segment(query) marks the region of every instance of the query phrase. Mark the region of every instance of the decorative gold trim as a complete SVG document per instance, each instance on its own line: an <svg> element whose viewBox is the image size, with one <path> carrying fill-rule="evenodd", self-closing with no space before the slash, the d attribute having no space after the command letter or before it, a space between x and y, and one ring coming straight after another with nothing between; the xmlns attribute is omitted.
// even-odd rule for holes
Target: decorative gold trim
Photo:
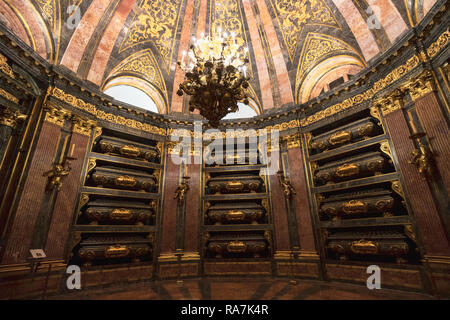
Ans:
<svg viewBox="0 0 450 320"><path fill-rule="evenodd" d="M0 55L0 69L3 73L7 75L11 78L15 79L15 76L12 70L12 69L7 62L7 58L1 54Z"/></svg>
<svg viewBox="0 0 450 320"><path fill-rule="evenodd" d="M95 141L100 135L101 137L102 131L102 127L96 127L94 128L93 141Z"/></svg>
<svg viewBox="0 0 450 320"><path fill-rule="evenodd" d="M404 226L404 231L407 236L413 241L416 243L417 243L417 240L415 232L414 232L412 224L407 224L405 225Z"/></svg>
<svg viewBox="0 0 450 320"><path fill-rule="evenodd" d="M396 181L392 181L391 186L392 190L402 197L404 200L405 198L405 196L403 192L402 186L399 180L394 180Z"/></svg>
<svg viewBox="0 0 450 320"><path fill-rule="evenodd" d="M428 47L427 52L429 57L432 58L436 56L448 43L450 38L450 32L448 28L446 31L439 36L437 40Z"/></svg>
<svg viewBox="0 0 450 320"><path fill-rule="evenodd" d="M96 159L92 158L89 158L87 172L88 173L93 169L96 167Z"/></svg>
<svg viewBox="0 0 450 320"><path fill-rule="evenodd" d="M8 92L1 88L0 89L0 95L7 99L8 100L13 102L17 104L19 103L19 99L14 96Z"/></svg>
<svg viewBox="0 0 450 320"><path fill-rule="evenodd" d="M385 141L380 144L380 149L381 151L389 156L393 164L393 159L391 150L389 144L389 142L387 141Z"/></svg>
<svg viewBox="0 0 450 320"><path fill-rule="evenodd" d="M74 107L85 111L93 115L97 118L103 120L116 124L122 125L133 129L140 130L154 134L163 135L167 134L165 128L160 128L144 123L137 121L133 119L128 119L124 117L109 113L102 110L98 110L95 106L80 99L72 95L65 92L61 89L55 87L51 91L51 95L56 98L69 104Z"/></svg>
<svg viewBox="0 0 450 320"><path fill-rule="evenodd" d="M381 116L379 110L376 106L370 108L370 112L371 116L372 116L378 120L378 125L382 125L382 123Z"/></svg>

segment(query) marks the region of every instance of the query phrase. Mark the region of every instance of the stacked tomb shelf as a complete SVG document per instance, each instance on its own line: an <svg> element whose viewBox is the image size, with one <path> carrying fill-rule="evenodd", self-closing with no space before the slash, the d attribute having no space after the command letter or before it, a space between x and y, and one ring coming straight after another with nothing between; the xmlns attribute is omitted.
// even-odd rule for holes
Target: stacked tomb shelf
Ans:
<svg viewBox="0 0 450 320"><path fill-rule="evenodd" d="M353 114L335 122L316 127L304 135L307 146L306 157L309 168L313 205L318 222L318 231L322 236L322 253L328 261L364 261L408 264L417 264L420 259L416 236L414 230L414 221L402 190L402 178L396 167L395 159L391 151L390 139L383 127L381 118L375 108Z"/></svg>
<svg viewBox="0 0 450 320"><path fill-rule="evenodd" d="M259 152L257 148L252 148L247 144L235 145L232 153L224 151L224 155L218 156L211 152L206 159L203 169L204 179L202 232L203 256L207 261L241 261L249 258L254 259L265 259L272 255L271 241L272 233L272 223L270 211L270 201L266 174L265 176L266 165L262 164L259 158Z"/></svg>
<svg viewBox="0 0 450 320"><path fill-rule="evenodd" d="M85 266L130 264L153 261L154 242L159 212L159 206L161 195L160 180L162 169L162 143L155 140L146 139L103 128L93 139L91 149L87 157L83 179L83 186L79 199L72 235L71 254L73 262Z"/></svg>

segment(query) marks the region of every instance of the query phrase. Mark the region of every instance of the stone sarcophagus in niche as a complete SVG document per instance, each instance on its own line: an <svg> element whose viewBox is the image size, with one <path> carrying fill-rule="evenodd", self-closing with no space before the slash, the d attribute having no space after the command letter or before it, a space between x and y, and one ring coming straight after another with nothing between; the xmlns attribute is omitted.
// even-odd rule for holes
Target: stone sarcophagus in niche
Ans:
<svg viewBox="0 0 450 320"><path fill-rule="evenodd" d="M255 202L244 202L238 203L234 202L230 203L226 202L227 203L219 203L211 205L210 203L206 203L206 213L205 218L209 223L218 225L223 224L255 224L264 223L265 209L259 204Z"/></svg>
<svg viewBox="0 0 450 320"><path fill-rule="evenodd" d="M378 126L374 123L375 119L369 117L338 128L334 130L321 134L315 137L311 141L311 148L317 152L321 152L339 147L348 144L355 142L359 140L371 137L377 134Z"/></svg>
<svg viewBox="0 0 450 320"><path fill-rule="evenodd" d="M152 242L149 236L127 234L122 236L119 234L88 234L81 240L77 254L78 257L86 267L97 261L98 263L109 262L121 259L121 260L128 259L133 262L137 262L150 259L152 254Z"/></svg>
<svg viewBox="0 0 450 320"><path fill-rule="evenodd" d="M336 255L342 260L346 260L353 256L373 256L374 259L378 259L381 256L391 258L395 258L397 263L406 263L411 250L409 238L402 232L395 230L379 230L375 231L354 232L344 231L338 231L328 236L328 242L327 247L332 253Z"/></svg>
<svg viewBox="0 0 450 320"><path fill-rule="evenodd" d="M318 168L314 176L316 183L320 185L323 184L328 184L352 180L369 176L381 174L384 169L388 166L388 160L379 152L370 152L341 160L328 163Z"/></svg>
<svg viewBox="0 0 450 320"><path fill-rule="evenodd" d="M113 137L102 136L100 140L97 143L97 151L106 154L110 154L119 156L124 157L151 162L160 163L160 152L157 147L141 144L134 142L130 142L119 138Z"/></svg>
<svg viewBox="0 0 450 320"><path fill-rule="evenodd" d="M248 193L250 192L255 193L261 191L263 188L263 181L260 176L248 174L226 174L221 176L213 177L207 179L207 185L209 189L212 193L219 194L225 194Z"/></svg>
<svg viewBox="0 0 450 320"><path fill-rule="evenodd" d="M121 189L138 191L155 192L157 188L157 178L153 175L146 172L130 169L118 169L117 167L105 166L103 167L96 167L91 174L91 182L98 187L104 187L116 189Z"/></svg>
<svg viewBox="0 0 450 320"><path fill-rule="evenodd" d="M205 242L205 249L208 256L217 258L228 257L249 257L258 258L267 255L269 250L269 241L267 231L266 234L259 232L238 232L234 231L232 232L217 232L207 236Z"/></svg>
<svg viewBox="0 0 450 320"><path fill-rule="evenodd" d="M152 200L149 204L128 202L112 200L96 200L88 203L84 214L91 225L125 225L146 225L153 224L156 212L156 201Z"/></svg>
<svg viewBox="0 0 450 320"><path fill-rule="evenodd" d="M392 191L381 189L376 189L374 190L359 192L353 192L330 196L321 201L320 206L320 211L321 215L333 220L338 220L342 218L347 219L365 217L378 216L382 215L385 217L393 216L395 200L392 196Z"/></svg>

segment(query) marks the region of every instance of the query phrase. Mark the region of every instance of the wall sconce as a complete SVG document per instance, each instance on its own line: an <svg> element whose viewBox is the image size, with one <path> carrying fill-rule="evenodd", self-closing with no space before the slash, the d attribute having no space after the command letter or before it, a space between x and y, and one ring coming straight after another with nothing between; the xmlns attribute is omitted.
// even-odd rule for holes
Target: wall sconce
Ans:
<svg viewBox="0 0 450 320"><path fill-rule="evenodd" d="M419 149L415 149L412 153L413 159L407 162L415 165L422 176L424 180L431 180L433 176L433 170L434 156L431 150L420 141L420 137L421 138L427 135L423 132L412 134L409 138L413 140L417 140L419 145Z"/></svg>
<svg viewBox="0 0 450 320"><path fill-rule="evenodd" d="M277 174L279 178L280 184L282 187L286 198L290 199L293 196L291 195L296 195L296 194L295 190L290 181L290 179L285 176L283 170L282 172L281 170L277 172Z"/></svg>
<svg viewBox="0 0 450 320"><path fill-rule="evenodd" d="M184 199L186 194L189 189L189 183L188 179L190 179L191 178L187 176L183 176L183 181L182 183L178 185L177 190L176 188L174 199L178 199L178 206L182 206L184 202Z"/></svg>

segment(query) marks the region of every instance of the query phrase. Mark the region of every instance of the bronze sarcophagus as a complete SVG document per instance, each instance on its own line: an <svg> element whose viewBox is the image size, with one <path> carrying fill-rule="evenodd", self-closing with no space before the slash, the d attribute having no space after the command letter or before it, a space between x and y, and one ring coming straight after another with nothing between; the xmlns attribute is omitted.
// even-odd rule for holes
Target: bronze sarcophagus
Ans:
<svg viewBox="0 0 450 320"><path fill-rule="evenodd" d="M121 189L141 191L154 192L157 188L157 180L155 176L143 171L128 169L119 170L115 167L103 166L105 167L96 167L91 175L91 180L94 185L98 187L105 187L117 189Z"/></svg>
<svg viewBox="0 0 450 320"><path fill-rule="evenodd" d="M346 181L373 175L381 174L388 164L388 160L379 152L370 152L342 160L328 163L326 165L320 166L314 176L315 180L318 184L328 184L336 182Z"/></svg>
<svg viewBox="0 0 450 320"><path fill-rule="evenodd" d="M376 230L378 231L356 232L351 232L347 231L337 232L329 236L327 246L330 251L338 256L341 260L345 260L352 256L381 256L395 258L398 264L406 262L407 257L410 251L410 247L407 236L401 232L392 230L387 231Z"/></svg>
<svg viewBox="0 0 450 320"><path fill-rule="evenodd" d="M106 224L114 225L117 224L124 224L147 225L153 223L156 210L156 202L152 201L148 204L127 202L111 200L108 201L96 200L88 203L85 211L84 212L85 217L87 218L91 225Z"/></svg>
<svg viewBox="0 0 450 320"><path fill-rule="evenodd" d="M264 234L256 232L230 232L228 233L218 233L211 235L205 244L206 251L210 256L218 258L227 257L234 257L238 256L240 257L251 256L255 258L261 257L261 256L266 254L269 246Z"/></svg>
<svg viewBox="0 0 450 320"><path fill-rule="evenodd" d="M90 234L81 241L79 245L79 249L77 255L82 261L84 265L91 265L93 261L99 261L100 263L104 261L116 259L129 259L134 262L150 259L152 252L152 247L151 240L146 237L138 235L127 235L123 236L103 234Z"/></svg>
<svg viewBox="0 0 450 320"><path fill-rule="evenodd" d="M383 215L385 218L393 215L394 204L395 200L392 196L392 191L381 189L374 190L361 192L354 192L331 196L321 201L320 208L320 213L325 216L334 220L337 220L341 218L347 218L364 217L376 215Z"/></svg>
<svg viewBox="0 0 450 320"><path fill-rule="evenodd" d="M214 193L240 193L257 192L262 190L263 185L263 181L260 176L253 175L249 174L226 174L208 179L207 184L208 188Z"/></svg>
<svg viewBox="0 0 450 320"><path fill-rule="evenodd" d="M264 219L265 211L262 206L255 202L248 202L238 203L232 202L234 203L218 203L210 206L209 207L207 203L207 213L205 216L208 222L218 225L223 224L255 224L264 223Z"/></svg>
<svg viewBox="0 0 450 320"><path fill-rule="evenodd" d="M97 150L102 153L108 154L112 154L124 157L131 158L138 160L143 160L151 162L159 162L160 157L160 153L157 147L141 144L134 142L130 143L129 141L124 140L114 137L108 137L104 136L97 142Z"/></svg>
<svg viewBox="0 0 450 320"><path fill-rule="evenodd" d="M326 133L321 134L313 138L311 142L311 148L317 151L317 152L321 152L339 147L366 138L376 135L377 131L377 126L374 122L373 118L369 117L338 128L333 130Z"/></svg>

